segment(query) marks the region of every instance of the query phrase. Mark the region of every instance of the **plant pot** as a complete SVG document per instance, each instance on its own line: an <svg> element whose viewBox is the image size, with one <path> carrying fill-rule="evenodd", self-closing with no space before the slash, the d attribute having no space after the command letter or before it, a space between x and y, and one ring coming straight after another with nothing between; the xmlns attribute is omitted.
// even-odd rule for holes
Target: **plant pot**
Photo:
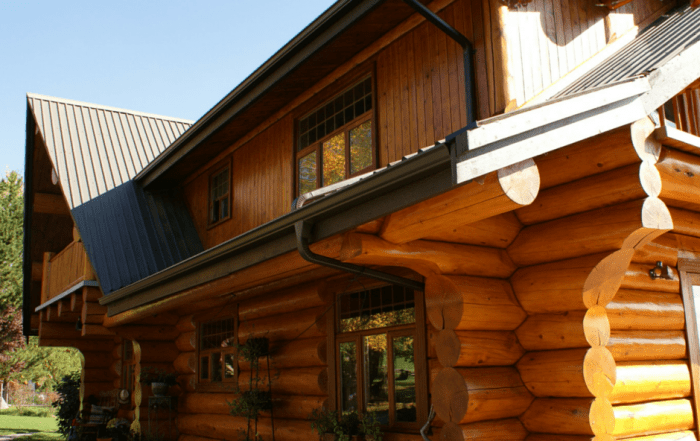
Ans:
<svg viewBox="0 0 700 441"><path fill-rule="evenodd" d="M166 396L168 392L169 387L167 383L153 382L151 384L152 393L156 396Z"/></svg>

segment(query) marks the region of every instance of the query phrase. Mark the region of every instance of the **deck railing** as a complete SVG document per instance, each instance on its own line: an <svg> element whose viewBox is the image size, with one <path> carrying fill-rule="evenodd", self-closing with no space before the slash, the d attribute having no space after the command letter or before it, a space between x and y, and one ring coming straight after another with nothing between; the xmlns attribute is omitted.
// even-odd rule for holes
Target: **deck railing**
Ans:
<svg viewBox="0 0 700 441"><path fill-rule="evenodd" d="M41 300L42 304L54 298L82 281L95 280L94 272L88 259L82 241L74 241L60 252L54 255L53 253L45 253L44 257L42 283Z"/></svg>
<svg viewBox="0 0 700 441"><path fill-rule="evenodd" d="M679 94L674 97L659 109L660 117L660 122L662 126L668 125L676 129L696 136L700 136L700 81L696 81Z"/></svg>

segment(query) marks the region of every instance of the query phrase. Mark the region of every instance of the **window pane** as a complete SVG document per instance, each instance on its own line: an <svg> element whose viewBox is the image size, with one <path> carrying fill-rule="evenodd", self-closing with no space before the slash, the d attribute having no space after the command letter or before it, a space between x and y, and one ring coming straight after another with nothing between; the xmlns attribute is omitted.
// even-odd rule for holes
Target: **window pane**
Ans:
<svg viewBox="0 0 700 441"><path fill-rule="evenodd" d="M235 374L235 364L234 355L230 353L226 353L225 356L224 361L225 365L224 372L224 378L233 378Z"/></svg>
<svg viewBox="0 0 700 441"><path fill-rule="evenodd" d="M388 286L386 287L340 295L339 332L347 332L373 329L398 325L415 323L413 291L408 289L396 286Z"/></svg>
<svg viewBox="0 0 700 441"><path fill-rule="evenodd" d="M200 362L200 379L201 379L205 380L209 378L209 355L201 357Z"/></svg>
<svg viewBox="0 0 700 441"><path fill-rule="evenodd" d="M316 165L316 152L311 152L299 160L299 194L304 194L316 189L317 172Z"/></svg>
<svg viewBox="0 0 700 441"><path fill-rule="evenodd" d="M358 410L357 405L357 351L355 342L344 342L339 344L341 380L340 378L341 400L341 407L342 411L347 411Z"/></svg>
<svg viewBox="0 0 700 441"><path fill-rule="evenodd" d="M368 121L350 131L350 171L352 175L372 165L372 153L371 130L371 121Z"/></svg>
<svg viewBox="0 0 700 441"><path fill-rule="evenodd" d="M395 420L398 422L417 422L416 403L414 353L414 342L413 336L401 336L393 339L393 361L394 375L395 405Z"/></svg>
<svg viewBox="0 0 700 441"><path fill-rule="evenodd" d="M323 187L340 181L345 178L345 140L344 133L340 133L323 143Z"/></svg>
<svg viewBox="0 0 700 441"><path fill-rule="evenodd" d="M211 354L212 374L211 381L221 381L222 377L222 355L219 351Z"/></svg>
<svg viewBox="0 0 700 441"><path fill-rule="evenodd" d="M363 336L363 345L364 353L363 357L364 373L364 407L366 412L374 414L379 423L385 425L389 424L389 408L388 391L387 368L387 338L386 334Z"/></svg>

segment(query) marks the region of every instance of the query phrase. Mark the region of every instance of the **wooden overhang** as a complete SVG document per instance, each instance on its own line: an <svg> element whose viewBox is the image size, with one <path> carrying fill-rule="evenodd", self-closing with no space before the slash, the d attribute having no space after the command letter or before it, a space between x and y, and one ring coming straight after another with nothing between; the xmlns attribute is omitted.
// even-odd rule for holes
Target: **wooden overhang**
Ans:
<svg viewBox="0 0 700 441"><path fill-rule="evenodd" d="M340 0L333 5L211 109L161 155L135 178L143 185L162 187L179 182L205 164L214 155L222 151L264 121L272 114L300 95L356 54L416 12L402 0ZM201 145L206 145L206 149L196 148Z"/></svg>

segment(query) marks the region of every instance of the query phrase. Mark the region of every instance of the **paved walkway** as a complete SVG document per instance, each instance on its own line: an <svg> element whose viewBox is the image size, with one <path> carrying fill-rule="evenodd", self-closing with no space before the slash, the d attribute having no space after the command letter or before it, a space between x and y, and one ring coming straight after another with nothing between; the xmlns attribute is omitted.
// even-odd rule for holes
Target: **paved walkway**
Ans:
<svg viewBox="0 0 700 441"><path fill-rule="evenodd" d="M0 436L0 441L11 441L15 439L16 438L22 437L29 436L33 435L35 433L20 433L16 434L6 435Z"/></svg>

